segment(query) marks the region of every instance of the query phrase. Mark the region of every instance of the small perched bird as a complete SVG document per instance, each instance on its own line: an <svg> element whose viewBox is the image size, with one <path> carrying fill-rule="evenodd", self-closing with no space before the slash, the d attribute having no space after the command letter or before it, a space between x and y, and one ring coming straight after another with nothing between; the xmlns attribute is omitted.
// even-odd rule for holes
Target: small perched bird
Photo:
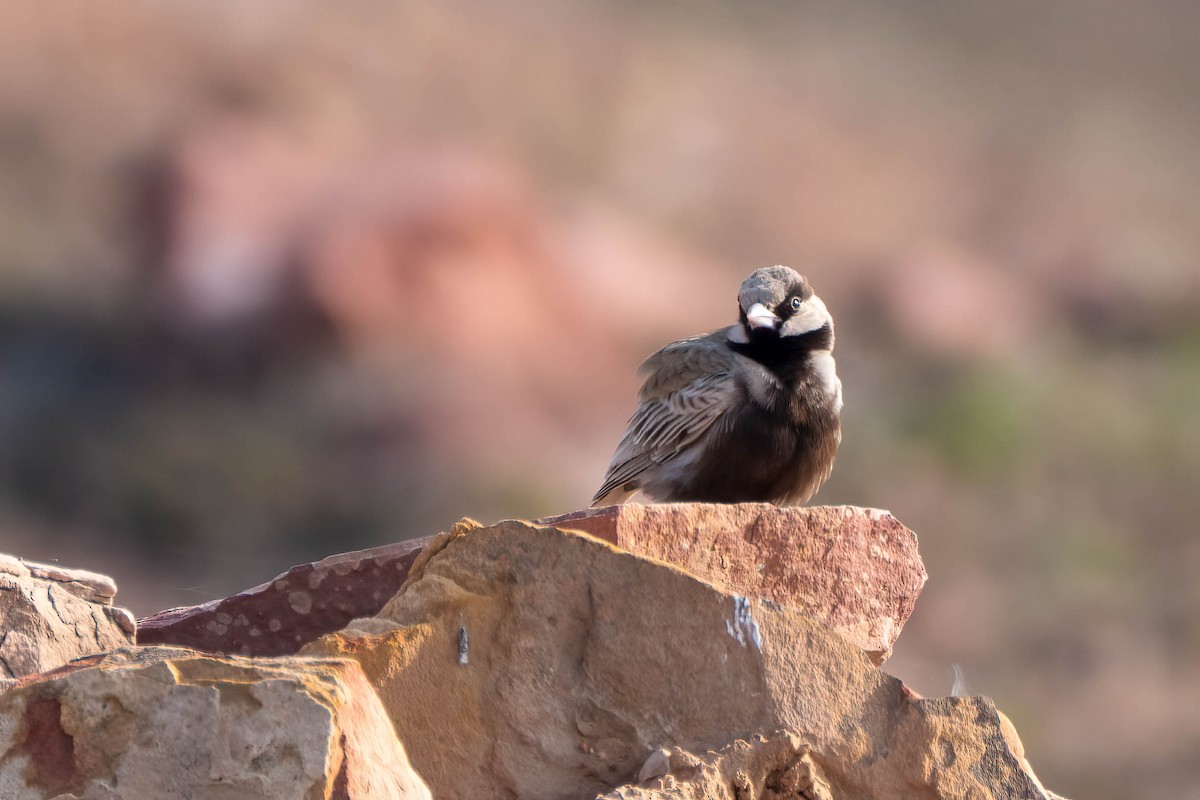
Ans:
<svg viewBox="0 0 1200 800"><path fill-rule="evenodd" d="M830 313L802 276L786 266L757 269L740 285L738 324L668 345L644 361L639 371L646 376L637 405L592 506L621 503L638 491L657 501L805 503L829 476L841 436L842 390L833 359L834 329Z"/></svg>

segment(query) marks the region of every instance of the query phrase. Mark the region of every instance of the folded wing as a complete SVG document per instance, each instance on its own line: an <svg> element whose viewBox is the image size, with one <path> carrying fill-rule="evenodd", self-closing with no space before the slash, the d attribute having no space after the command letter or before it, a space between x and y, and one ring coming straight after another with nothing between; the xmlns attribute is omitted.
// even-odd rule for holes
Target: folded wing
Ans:
<svg viewBox="0 0 1200 800"><path fill-rule="evenodd" d="M736 357L724 344L724 330L713 334L672 343L646 360L640 370L647 377L639 394L639 403L610 464L603 484L593 499L593 506L622 501L640 487L638 478L648 469L667 463L694 443L733 406L737 394Z"/></svg>

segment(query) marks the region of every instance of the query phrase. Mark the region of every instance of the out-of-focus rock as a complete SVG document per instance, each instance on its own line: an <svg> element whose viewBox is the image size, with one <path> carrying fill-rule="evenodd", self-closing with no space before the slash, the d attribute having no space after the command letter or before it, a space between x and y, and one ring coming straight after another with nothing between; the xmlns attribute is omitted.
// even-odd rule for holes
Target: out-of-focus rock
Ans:
<svg viewBox="0 0 1200 800"><path fill-rule="evenodd" d="M548 198L527 172L515 164L462 149L397 146L365 155L316 126L292 130L245 113L225 113L204 121L181 137L164 159L158 205L162 210L151 260L160 294L175 324L200 330L268 314L297 289L349 346L369 350L406 341L396 331L428 340L473 364L500 372L511 371L479 356L479 335L538 342L544 360L565 358L568 346L544 335L571 318L573 337L609 354L613 339L626 339L636 331L653 342L710 313L734 311L721 265L597 202ZM659 298L685 281L694 289L689 304L664 305ZM473 313L455 316L455 326L446 326L445 310L451 302L466 303Z"/></svg>
<svg viewBox="0 0 1200 800"><path fill-rule="evenodd" d="M1013 356L1043 329L1047 311L1044 295L1035 281L1002 265L985 261L977 255L948 248L935 248L915 252L882 269L865 291L878 303L878 311L890 322L892 331L917 349L934 354L973 358Z"/></svg>
<svg viewBox="0 0 1200 800"><path fill-rule="evenodd" d="M460 474L465 467L481 475L507 476L515 463L554 457L564 494L589 492L596 468L577 454L608 448L637 384L631 364L666 341L730 323L737 311L729 270L673 238L653 231L594 199L552 197L518 164L460 149L397 145L352 156L318 132L304 137L236 112L190 130L164 159L156 208L166 209L146 263L157 300L155 316L183 348L247 360L256 375L297 361L317 348L344 361L340 403L378 430L420 428L398 444L385 435L370 436L371 448L392 449L391 457ZM661 299L688 285L689 303L664 303ZM612 430L595 424L596 419L612 419ZM535 352L536 358L496 357Z"/></svg>
<svg viewBox="0 0 1200 800"><path fill-rule="evenodd" d="M977 700L921 701L872 664L864 652L799 611L724 591L664 562L626 552L587 534L513 521L440 535L417 560L406 585L377 615L309 644L306 653L355 658L379 693L415 768L438 797L590 797L636 782L655 750L701 754L786 731L805 746L767 770L737 769L719 797L785 796L768 784L827 787L831 797L963 797L1043 800L1044 795L1005 735L989 701ZM670 772L652 780L677 781Z"/></svg>
<svg viewBox="0 0 1200 800"><path fill-rule="evenodd" d="M0 679L16 678L54 668L72 659L133 643L135 624L132 616L127 610L111 605L118 589L111 578L93 572L25 561L0 553Z"/></svg>
<svg viewBox="0 0 1200 800"><path fill-rule="evenodd" d="M262 798L328 800L430 798L429 790L413 772L377 697L353 661L326 659L255 660L214 658L171 647L121 650L49 673L24 679L0 698L0 796L14 800L57 797L96 800L143 800L147 798Z"/></svg>
<svg viewBox="0 0 1200 800"><path fill-rule="evenodd" d="M157 273L158 300L166 305L173 323L193 333L244 322L277 306L286 287L287 251L293 244L298 219L331 180L344 158L337 144L310 127L300 130L272 124L246 113L225 113L202 120L183 133L168 151L154 200L149 259Z"/></svg>
<svg viewBox="0 0 1200 800"><path fill-rule="evenodd" d="M544 524L584 531L634 553L666 561L732 593L765 599L803 612L867 651L878 664L887 658L927 578L917 547L916 535L886 511L850 507L783 507L748 504L629 504L584 510L542 520Z"/></svg>
<svg viewBox="0 0 1200 800"><path fill-rule="evenodd" d="M235 595L196 606L169 609L139 620L138 644L171 644L212 653L254 656L274 656L294 653L303 645L327 633L341 629L353 618L374 615L398 590L428 539L420 539L332 556L317 562L298 565L268 582Z"/></svg>

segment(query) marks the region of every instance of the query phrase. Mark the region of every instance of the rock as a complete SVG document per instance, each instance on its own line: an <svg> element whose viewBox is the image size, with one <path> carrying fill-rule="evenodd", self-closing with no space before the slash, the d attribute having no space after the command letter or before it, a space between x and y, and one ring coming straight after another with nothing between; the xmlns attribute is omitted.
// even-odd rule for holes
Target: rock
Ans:
<svg viewBox="0 0 1200 800"><path fill-rule="evenodd" d="M0 680L14 678L51 669L75 658L132 643L135 621L129 611L111 606L117 590L111 578L91 572L29 562L0 553Z"/></svg>
<svg viewBox="0 0 1200 800"><path fill-rule="evenodd" d="M681 797L756 797L783 796L770 785L809 787L811 797L1045 798L1004 731L991 701L975 698L921 700L876 667L863 651L797 609L735 595L658 560L631 554L587 534L513 521L471 530L464 525L435 539L415 563L406 586L374 618L360 620L305 647L307 653L357 659L384 703L414 767L438 797L593 797L635 783L649 756L658 748L698 755L696 774L714 786L712 795L688 788ZM687 776L658 778L680 790Z"/></svg>
<svg viewBox="0 0 1200 800"><path fill-rule="evenodd" d="M355 663L344 660L215 658L176 648L125 649L22 681L0 698L0 797L22 800L56 797L95 800L143 800L147 798L262 798L328 800L430 798L428 790L412 770L381 705Z"/></svg>
<svg viewBox="0 0 1200 800"><path fill-rule="evenodd" d="M838 762L818 752L801 732L792 730L734 740L717 751L709 751L700 756L677 749L671 754L670 763L677 766L655 785L623 785L603 795L604 800L720 800L805 798L809 800L829 800L849 796L880 798L907 797L985 798L1032 797L1054 800L1057 796L1045 791L1026 764L1024 774L999 765L1019 755L1020 745L1006 719L986 697L915 700L903 707L890 722L896 723L897 756L913 760L921 781L881 782L862 789L863 794L846 794L840 777L844 774ZM977 794L980 782L988 786L988 793Z"/></svg>
<svg viewBox="0 0 1200 800"><path fill-rule="evenodd" d="M423 465L424 483L408 489L419 507L432 480L447 490L462 490L461 474L522 475L548 458L567 467L551 474L564 495L589 493L596 469L578 454L608 447L618 431L594 424L597 419L619 420L636 385L629 363L650 344L725 319L736 310L728 294L742 269L714 261L676 237L664 236L595 197L565 197L548 194L523 164L466 149L399 142L348 158L341 125L298 132L246 114L218 112L193 121L163 152L147 191L154 226L145 247L146 298L165 335L197 353L234 351L258 371L335 354L342 366L336 410L372 425L368 435L357 426L333 426L326 432L333 440L313 457L338 453L336 468L319 470L320 485L333 494L348 492L381 510L398 487L355 479L346 487L338 476L372 474L379 459ZM463 286L486 300L448 326L442 301ZM691 288L689 303L663 304L657 299L685 284ZM538 358L495 359L493 347ZM571 337L561 336L563 319L571 319ZM488 392L462 391L465 386L484 386ZM416 424L422 436L405 434Z"/></svg>
<svg viewBox="0 0 1200 800"><path fill-rule="evenodd" d="M919 248L889 260L865 286L859 296L874 299L874 316L889 323L891 335L920 351L936 356L975 360L1017 357L1044 328L1050 312L1046 289L1031 276L1000 261L991 261L967 250L938 246Z"/></svg>
<svg viewBox="0 0 1200 800"><path fill-rule="evenodd" d="M802 611L865 650L879 664L887 658L928 576L918 553L916 535L886 511L848 507L788 507L748 504L629 504L592 509L540 520L545 524L585 531L631 552L666 561L735 594L766 599Z"/></svg>
<svg viewBox="0 0 1200 800"><path fill-rule="evenodd" d="M0 572L20 577L29 576L42 580L55 582L64 590L82 599L110 606L117 591L116 583L108 576L86 570L65 568L59 566L22 560L8 555L0 554Z"/></svg>
<svg viewBox="0 0 1200 800"><path fill-rule="evenodd" d="M625 504L542 519L540 523L587 532L634 553L664 560L734 593L766 599L807 612L868 652L878 663L886 659L927 577L918 553L915 535L887 512L849 507L783 508L768 504ZM283 655L296 652L306 643L345 626L351 619L375 615L399 588L429 537L341 555L294 567L272 581L233 596L197 606L167 610L139 620L139 644L174 644L208 652L247 655Z"/></svg>
<svg viewBox="0 0 1200 800"><path fill-rule="evenodd" d="M176 608L156 613L137 622L139 644L172 644L212 653L267 656L293 654L305 643L345 626L353 618L373 615L392 597L406 579L410 567L429 539L418 539L339 555L294 567L266 583L232 596L193 607Z"/></svg>
<svg viewBox="0 0 1200 800"><path fill-rule="evenodd" d="M671 769L670 759L672 751L666 748L659 748L651 753L643 764L638 776L638 782L642 783L666 775Z"/></svg>

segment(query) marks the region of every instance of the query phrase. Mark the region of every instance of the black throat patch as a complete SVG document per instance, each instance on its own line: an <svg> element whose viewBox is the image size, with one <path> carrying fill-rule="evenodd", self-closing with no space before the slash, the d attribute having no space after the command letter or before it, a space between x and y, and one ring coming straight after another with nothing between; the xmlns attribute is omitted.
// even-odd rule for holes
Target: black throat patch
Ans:
<svg viewBox="0 0 1200 800"><path fill-rule="evenodd" d="M727 346L739 354L749 358L763 365L785 383L790 383L799 377L806 367L809 354L816 351L829 349L833 341L833 333L831 324L826 324L820 328L803 334L784 336L752 336L748 343L727 342Z"/></svg>

